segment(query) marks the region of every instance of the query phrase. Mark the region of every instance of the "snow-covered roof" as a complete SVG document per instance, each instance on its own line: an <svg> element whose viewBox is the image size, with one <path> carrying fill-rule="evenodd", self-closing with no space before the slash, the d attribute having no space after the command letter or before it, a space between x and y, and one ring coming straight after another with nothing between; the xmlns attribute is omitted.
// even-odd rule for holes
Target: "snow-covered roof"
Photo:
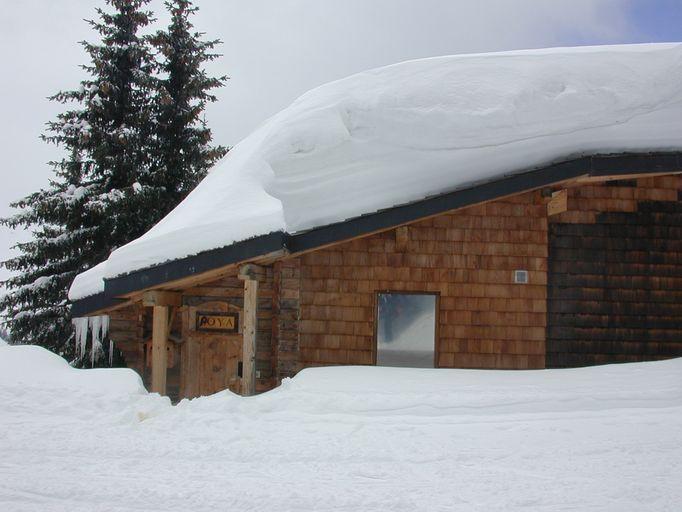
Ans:
<svg viewBox="0 0 682 512"><path fill-rule="evenodd" d="M306 93L234 147L222 161L183 202L143 236L118 249L105 262L77 277L69 293L72 301L103 291L103 280L273 232L296 233L495 178L573 155L630 151L682 150L682 45L673 43L548 49L439 57L410 61L356 74Z"/></svg>

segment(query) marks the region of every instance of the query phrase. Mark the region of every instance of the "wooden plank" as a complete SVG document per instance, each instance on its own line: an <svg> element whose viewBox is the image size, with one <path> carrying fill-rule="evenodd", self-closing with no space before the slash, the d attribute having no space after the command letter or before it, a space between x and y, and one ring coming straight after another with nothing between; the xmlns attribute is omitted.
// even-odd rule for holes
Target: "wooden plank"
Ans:
<svg viewBox="0 0 682 512"><path fill-rule="evenodd" d="M255 365L256 343L257 319L257 303L258 281L250 279L244 279L244 318L242 359L243 363L242 378L242 394L249 397L255 393L255 383L256 372Z"/></svg>
<svg viewBox="0 0 682 512"><path fill-rule="evenodd" d="M662 172L660 173L651 173L629 174L612 175L602 176L589 176L587 175L579 177L574 180L578 186L589 183L602 183L610 181L627 180L646 178L646 179L664 176L673 176L679 174L678 172Z"/></svg>
<svg viewBox="0 0 682 512"><path fill-rule="evenodd" d="M151 385L152 391L164 395L166 391L167 357L167 345L169 309L167 306L153 306L153 313L152 350L152 381Z"/></svg>
<svg viewBox="0 0 682 512"><path fill-rule="evenodd" d="M547 206L547 215L551 216L567 211L568 207L568 193L567 189L563 189L558 191L553 192L550 200Z"/></svg>

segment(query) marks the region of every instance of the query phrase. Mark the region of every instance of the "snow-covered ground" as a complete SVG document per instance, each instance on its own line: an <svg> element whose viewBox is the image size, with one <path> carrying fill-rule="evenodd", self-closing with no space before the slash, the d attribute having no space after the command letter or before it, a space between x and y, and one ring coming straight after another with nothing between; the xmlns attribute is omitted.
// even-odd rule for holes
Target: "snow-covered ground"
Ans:
<svg viewBox="0 0 682 512"><path fill-rule="evenodd" d="M682 503L682 360L567 370L516 372L347 367L306 370L273 392L246 399L227 392L171 406L166 399L145 393L136 374L128 370L76 370L43 348L0 345L0 511L192 511L217 510L308 511L521 510L678 511Z"/></svg>

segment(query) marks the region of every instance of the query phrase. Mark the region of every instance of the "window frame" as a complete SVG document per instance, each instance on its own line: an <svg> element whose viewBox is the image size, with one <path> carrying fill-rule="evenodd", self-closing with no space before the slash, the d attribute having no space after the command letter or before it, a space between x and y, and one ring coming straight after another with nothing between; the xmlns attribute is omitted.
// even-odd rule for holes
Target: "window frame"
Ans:
<svg viewBox="0 0 682 512"><path fill-rule="evenodd" d="M374 291L373 310L373 335L372 358L372 365L377 366L378 347L379 301L378 299L380 294L426 295L430 295L435 297L435 312L434 347L433 368L439 368L440 342L440 300L441 296L440 291L416 290L382 289L378 289Z"/></svg>

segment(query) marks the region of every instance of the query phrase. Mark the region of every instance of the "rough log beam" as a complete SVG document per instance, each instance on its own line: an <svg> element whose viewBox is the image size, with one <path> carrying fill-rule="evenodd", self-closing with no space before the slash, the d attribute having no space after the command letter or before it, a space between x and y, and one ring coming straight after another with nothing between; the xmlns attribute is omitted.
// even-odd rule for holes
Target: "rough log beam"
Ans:
<svg viewBox="0 0 682 512"><path fill-rule="evenodd" d="M266 270L264 267L254 264L251 263L243 265L239 268L238 278L242 280L250 280L261 281L266 279Z"/></svg>
<svg viewBox="0 0 682 512"><path fill-rule="evenodd" d="M153 306L153 313L152 350L152 392L156 392L162 395L166 395L167 352L167 344L169 320L169 306Z"/></svg>
<svg viewBox="0 0 682 512"><path fill-rule="evenodd" d="M249 397L255 393L256 381L256 344L258 279L265 274L265 269L256 265L248 264L241 267L239 273L239 278L244 281L243 337L242 358L243 363L242 378L242 394Z"/></svg>
<svg viewBox="0 0 682 512"><path fill-rule="evenodd" d="M181 294L179 292L175 292L160 290L153 290L144 292L142 299L143 305L148 307L163 306L172 306L176 307L181 306L182 302Z"/></svg>

